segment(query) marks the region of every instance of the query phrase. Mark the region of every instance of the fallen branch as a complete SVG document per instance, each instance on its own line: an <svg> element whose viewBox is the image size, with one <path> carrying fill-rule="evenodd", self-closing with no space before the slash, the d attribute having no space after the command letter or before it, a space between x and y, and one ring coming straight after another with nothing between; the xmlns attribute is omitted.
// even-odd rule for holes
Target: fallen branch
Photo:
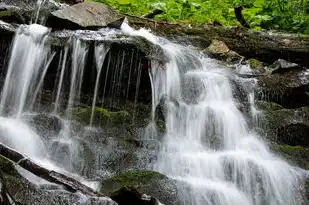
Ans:
<svg viewBox="0 0 309 205"><path fill-rule="evenodd" d="M241 24L243 26L246 28L250 28L250 26L246 21L243 16L242 12L243 8L242 6L238 6L234 8L234 10L236 18Z"/></svg>
<svg viewBox="0 0 309 205"><path fill-rule="evenodd" d="M50 170L47 169L39 165L32 161L27 157L16 151L8 147L1 143L0 144L0 155L14 162L21 167L25 169L35 175L50 182L63 186L66 189L71 192L76 192L78 191L86 195L100 197L98 196L103 196L103 195L95 191L74 179L63 174Z"/></svg>
<svg viewBox="0 0 309 205"><path fill-rule="evenodd" d="M149 13L142 16L144 18L153 19L155 16L163 13L163 10L157 9L155 9Z"/></svg>

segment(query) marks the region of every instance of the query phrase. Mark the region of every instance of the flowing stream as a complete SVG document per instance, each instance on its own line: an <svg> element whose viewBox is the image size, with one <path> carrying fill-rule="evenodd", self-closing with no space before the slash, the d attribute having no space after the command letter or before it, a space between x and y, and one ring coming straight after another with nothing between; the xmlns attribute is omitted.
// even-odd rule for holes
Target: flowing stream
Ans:
<svg viewBox="0 0 309 205"><path fill-rule="evenodd" d="M224 69L215 61L189 47L184 47L154 35L144 29L136 31L124 23L121 31L127 35L143 37L162 48L168 60L164 63L152 60L149 71L152 87L152 121L147 128L151 132L146 132L145 138L154 139L160 141L157 160L152 166L153 170L160 172L178 181L179 205L300 205L304 203L298 193L301 177L301 172L272 153L263 141L260 136L250 130L245 117L238 108L233 95L232 81L235 76L229 69ZM46 41L50 29L34 24L29 26L22 26L18 29L12 46L10 60L1 96L0 111L0 141L35 160L46 167L63 172L77 173L76 167L82 166L79 141L83 134L74 132L74 128L71 123L71 111L76 104L80 103L86 62L89 51L88 44L73 36L70 40L70 44L63 50L59 64L57 84L55 90L56 96L54 106L50 114L61 121L61 129L50 144L43 140L26 121L27 116L38 113L34 105L42 88L47 70L55 55ZM110 49L109 45L100 44L95 47L94 55L96 63L97 76L95 76L91 115L89 122L92 127L97 100L103 98L103 103L109 69L103 77L104 82L100 82L103 65L108 56ZM159 103L163 104L166 127L166 134L159 140L155 124L155 110ZM112 77L122 79L124 70L126 51L122 51L113 69L119 69ZM59 113L66 84L69 88L64 116ZM140 60L137 64L137 80L135 94L140 90L141 64ZM128 83L128 89L124 91L127 99L132 80L131 75L133 54L128 53L131 59ZM257 112L254 106L254 96L251 92L248 97L251 104L251 111ZM65 156L56 157L64 147L68 150ZM112 95L121 91L119 86L115 86L111 91ZM69 82L65 82L64 78L69 68L70 72ZM99 87L104 88L103 96L99 96ZM70 67L66 66L69 58L71 62ZM59 148L50 150L56 144ZM111 66L108 61L107 70ZM90 130L85 128L85 132Z"/></svg>

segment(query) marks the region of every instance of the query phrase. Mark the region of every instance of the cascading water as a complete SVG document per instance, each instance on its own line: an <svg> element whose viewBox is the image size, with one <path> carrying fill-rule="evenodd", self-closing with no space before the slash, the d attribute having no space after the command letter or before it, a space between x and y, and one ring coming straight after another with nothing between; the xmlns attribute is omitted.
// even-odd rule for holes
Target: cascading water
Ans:
<svg viewBox="0 0 309 205"><path fill-rule="evenodd" d="M151 74L153 91L153 103L155 108L164 98L165 116L167 132L162 141L157 161L154 165L154 170L161 172L179 181L179 195L181 199L179 204L190 205L295 205L303 204L298 194L300 172L296 169L272 154L258 136L250 131L243 114L239 111L233 98L230 79L234 76L229 70L220 68L216 63L205 56L190 49L179 46L160 38L154 36L144 30L136 31L130 28L126 23L121 27L126 34L143 36L152 42L161 46L170 60L163 66L153 61Z"/></svg>
<svg viewBox="0 0 309 205"><path fill-rule="evenodd" d="M236 77L230 70L224 69L204 55L189 48L185 48L153 35L146 30L135 31L124 22L121 29L125 34L144 37L151 42L161 47L169 61L164 64L153 59L149 72L152 88L152 121L146 129L145 138L157 139L158 135L155 123L155 111L158 104L163 103L167 132L161 141L157 161L152 165L154 169L178 181L179 205L302 205L302 200L298 195L300 172L270 152L258 135L251 131L244 116L239 110L233 96L231 81ZM71 38L68 46L63 49L59 66L54 109L48 116L60 121L59 132L52 133L51 139L45 140L25 121L28 116L37 114L34 106L44 83L45 75L55 55L46 41L50 29L35 24L28 26L21 26L17 31L12 48L10 61L2 93L0 112L0 141L22 153L46 167L63 172L77 173L85 167L85 160L94 161L95 175L106 170L100 170L100 157L91 155L107 150L94 143L102 136L91 136L92 144L87 144L90 140L86 138L96 129L88 129L87 125L75 131L72 122L72 110L79 105L83 84L85 69L89 47L84 41L75 36ZM118 56L111 61L110 45L97 44L95 48L96 72L92 102L90 122L92 126L98 98L103 106L106 92L112 104L119 93L123 94L127 105L130 93L135 93L133 101L137 103L142 73L142 59L134 59L136 55L125 50L117 52ZM85 153L95 159L82 159L81 148L85 144L97 152ZM248 89L251 115L256 116L257 111L254 105L254 96L252 91ZM129 75L124 77L125 66L128 66ZM107 55L108 59L106 70L102 70ZM66 113L62 120L61 110L64 106ZM122 82L128 85L126 89L122 91ZM132 62L125 62L128 55ZM62 105L66 99L68 104Z"/></svg>

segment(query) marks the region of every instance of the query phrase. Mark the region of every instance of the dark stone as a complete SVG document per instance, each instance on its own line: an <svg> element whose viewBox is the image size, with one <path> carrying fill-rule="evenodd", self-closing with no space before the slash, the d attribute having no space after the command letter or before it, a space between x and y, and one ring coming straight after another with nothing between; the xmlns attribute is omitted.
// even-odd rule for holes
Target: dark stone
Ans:
<svg viewBox="0 0 309 205"><path fill-rule="evenodd" d="M178 199L177 192L176 181L169 178L157 172L151 171L144 171L139 170L135 171L131 171L120 174L113 177L102 182L101 189L102 192L110 195L113 200L113 196L116 192L124 187L134 187L138 192L148 194L153 197L157 199L161 202L166 205L178 205Z"/></svg>
<svg viewBox="0 0 309 205"><path fill-rule="evenodd" d="M308 71L290 70L292 71L281 73L277 73L269 75L262 75L258 76L258 83L259 87L256 91L257 93L256 95L259 100L264 100L273 102L281 105L285 108L291 109L292 108L298 108L304 106L309 106L309 94L308 96L309 88L309 75Z"/></svg>
<svg viewBox="0 0 309 205"><path fill-rule="evenodd" d="M113 193L110 197L119 205L156 205L158 204L155 198L139 193L135 188L129 187L123 187L118 191Z"/></svg>
<svg viewBox="0 0 309 205"><path fill-rule="evenodd" d="M295 63L289 62L285 60L281 59L278 60L272 64L269 68L271 69L271 72L272 74L277 73L281 73L288 72L292 70L301 70L302 68L302 67Z"/></svg>
<svg viewBox="0 0 309 205"><path fill-rule="evenodd" d="M305 146L303 147L309 146L309 139L308 135L309 129L309 111L308 107L306 107L295 109L284 109L279 105L272 103L259 101L256 104L259 109L262 109L261 117L262 123L261 125L268 137L268 139L276 143L293 146Z"/></svg>

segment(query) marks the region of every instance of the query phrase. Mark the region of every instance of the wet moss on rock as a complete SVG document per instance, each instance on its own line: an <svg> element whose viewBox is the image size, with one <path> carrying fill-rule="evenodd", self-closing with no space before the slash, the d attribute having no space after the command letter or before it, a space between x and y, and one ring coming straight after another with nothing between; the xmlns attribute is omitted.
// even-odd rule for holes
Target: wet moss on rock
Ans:
<svg viewBox="0 0 309 205"><path fill-rule="evenodd" d="M258 108L264 110L280 110L284 108L282 106L278 104L273 102L263 101L256 101L255 103Z"/></svg>
<svg viewBox="0 0 309 205"><path fill-rule="evenodd" d="M106 125L107 124L122 124L129 123L131 119L131 115L125 110L115 111L110 111L104 108L96 107L94 113L94 124ZM92 108L83 108L79 107L77 108L73 108L72 111L72 118L81 122L88 123L89 123L91 118Z"/></svg>
<svg viewBox="0 0 309 205"><path fill-rule="evenodd" d="M1 156L0 157L0 170L6 174L14 176L19 176L19 174L15 168L14 163L7 159Z"/></svg>

